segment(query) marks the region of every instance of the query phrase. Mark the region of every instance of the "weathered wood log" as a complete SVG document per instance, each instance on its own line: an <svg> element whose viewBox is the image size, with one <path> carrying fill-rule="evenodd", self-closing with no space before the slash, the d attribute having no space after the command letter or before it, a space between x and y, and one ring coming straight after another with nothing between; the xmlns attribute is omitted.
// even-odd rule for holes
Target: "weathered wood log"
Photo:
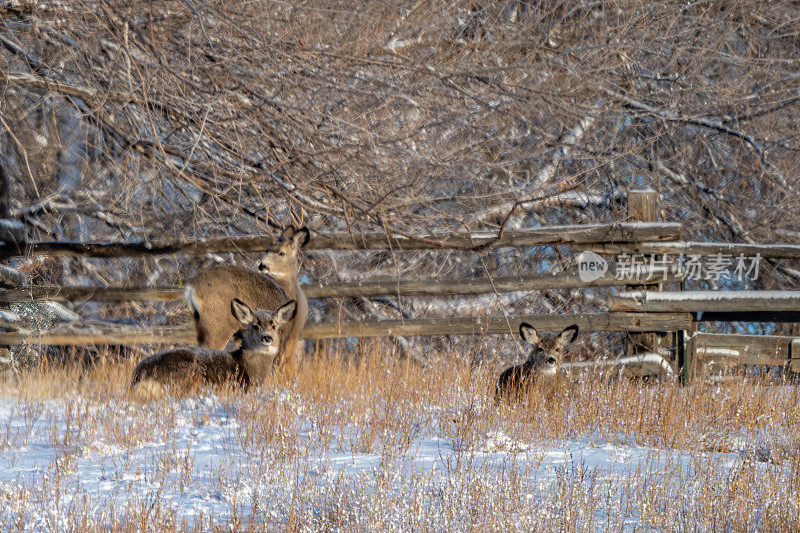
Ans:
<svg viewBox="0 0 800 533"><path fill-rule="evenodd" d="M19 324L21 317L18 313L4 309L0 310L0 327L5 329L18 330Z"/></svg>
<svg viewBox="0 0 800 533"><path fill-rule="evenodd" d="M5 287L19 287L25 284L27 277L16 269L5 265L0 265L0 286Z"/></svg>
<svg viewBox="0 0 800 533"><path fill-rule="evenodd" d="M784 365L790 362L791 346L796 337L784 336L725 334L698 333L694 334L695 352L700 364L716 361L726 366L731 366L741 364L755 364Z"/></svg>
<svg viewBox="0 0 800 533"><path fill-rule="evenodd" d="M273 243L274 238L270 235L211 238L195 240L150 241L110 243L42 241L29 243L23 251L11 245L0 246L0 257L18 256L24 253L32 255L100 257L104 258L181 253L192 254L263 251ZM495 246L519 246L584 244L673 240L680 239L681 225L677 223L613 223L588 225L554 226L524 230L507 230ZM355 250L396 248L401 249L440 249L482 246L496 239L496 233L481 232L472 234L422 235L418 241L399 236L388 237L383 233L352 234L348 233L313 234L306 249L324 249Z"/></svg>
<svg viewBox="0 0 800 533"><path fill-rule="evenodd" d="M635 222L654 222L657 220L658 202L658 194L653 189L644 189L642 190L630 190L627 195L627 210L628 220Z"/></svg>
<svg viewBox="0 0 800 533"><path fill-rule="evenodd" d="M691 317L685 314L598 313L594 314L560 315L538 315L514 317L464 317L403 320L331 322L307 324L300 335L306 339L318 339L352 337L443 335L517 334L520 322L527 321L541 331L559 331L570 324L576 324L584 331L670 331L686 327ZM11 345L19 343L73 345L95 344L192 343L197 342L193 323L187 322L176 326L138 327L104 323L69 323L52 330L38 333L24 331L0 333L0 345Z"/></svg>
<svg viewBox="0 0 800 533"><path fill-rule="evenodd" d="M652 352L646 352L620 358L564 363L561 367L567 372L583 372L590 371L594 373L614 373L626 377L636 377L673 376L675 372L668 362L660 355Z"/></svg>
<svg viewBox="0 0 800 533"><path fill-rule="evenodd" d="M360 282L336 284L309 284L302 287L309 298L372 296L433 296L485 294L520 291L543 290L558 288L575 288L621 286L646 283L678 280L674 274L653 273L646 271L637 279L616 279L614 271L608 271L601 278L585 283L576 272L547 273L517 276L497 277L490 278L486 277L445 280Z"/></svg>
<svg viewBox="0 0 800 533"><path fill-rule="evenodd" d="M64 302L71 301L75 302L86 301L110 302L131 301L167 301L178 300L183 297L183 288L179 286L125 287L109 287L75 286L68 287L52 286L35 286L18 289L0 290L0 303L11 302L38 301L57 301Z"/></svg>
<svg viewBox="0 0 800 533"><path fill-rule="evenodd" d="M648 256L652 254L687 255L711 256L719 254L730 255L735 259L742 255L746 258L754 258L758 255L766 259L800 259L800 245L784 244L759 244L707 242L641 242L636 244L632 243L600 244L594 245L580 245L579 248L602 254L612 255L627 254L643 254Z"/></svg>
<svg viewBox="0 0 800 533"><path fill-rule="evenodd" d="M658 208L658 196L656 192L650 188L646 190L632 190L627 193L627 211L628 219L632 221L652 223L656 221ZM626 355L632 356L638 353L658 353L659 349L659 337L654 333L636 333L628 336L626 343ZM638 289L647 290L649 288L639 286ZM658 290L660 287L655 287L648 290Z"/></svg>
<svg viewBox="0 0 800 533"><path fill-rule="evenodd" d="M24 225L20 221L5 219L0 219L0 240L4 243L2 248L15 248L20 251L24 249L24 245L26 241L26 230Z"/></svg>
<svg viewBox="0 0 800 533"><path fill-rule="evenodd" d="M443 335L516 334L522 321L528 322L541 331L559 331L572 324L577 324L582 331L670 331L686 327L691 318L688 314L605 313L590 313L592 314L538 315L505 318L501 317L463 317L373 321L331 322L307 324L302 333L303 338L314 339L349 337Z"/></svg>
<svg viewBox="0 0 800 533"><path fill-rule="evenodd" d="M373 281L342 283L313 283L301 285L307 298L330 298L372 296L429 296L460 295L567 288L619 286L678 280L674 275L657 273L652 276L646 271L638 279L615 279L614 273L609 271L602 277L586 283L575 272L566 272L490 278L486 277L444 280L384 281ZM183 298L183 286L135 287L101 287L79 286L70 287L48 286L37 286L23 289L0 291L0 302L8 302L38 300L75 301L91 300L105 302L128 301L162 301L177 300Z"/></svg>
<svg viewBox="0 0 800 533"><path fill-rule="evenodd" d="M681 238L682 227L680 223L655 223L624 222L620 223L552 226L520 230L506 230L495 246L565 245L593 243L628 243L649 241L646 235L654 235L654 241L673 241ZM353 250L398 248L403 249L434 249L454 247L480 247L496 239L497 234L493 232L475 232L470 234L424 235L419 236L420 240L414 240L399 236L387 237L385 233L375 233L353 234L348 233L332 234L313 234L306 249L328 249Z"/></svg>
<svg viewBox="0 0 800 533"><path fill-rule="evenodd" d="M696 322L737 322L764 323L768 322L781 323L800 323L800 311L731 311L727 312L696 312L692 314Z"/></svg>
<svg viewBox="0 0 800 533"><path fill-rule="evenodd" d="M611 311L668 312L688 313L723 312L767 312L800 311L800 291L690 291L678 293L654 293L646 291L639 291L612 295L609 300Z"/></svg>
<svg viewBox="0 0 800 533"><path fill-rule="evenodd" d="M108 323L97 323L71 322L46 331L36 332L21 330L12 332L0 333L0 345L11 345L23 343L49 345L77 345L100 344L118 345L133 344L177 344L181 343L194 344L198 343L193 322L188 322L174 326L133 326Z"/></svg>

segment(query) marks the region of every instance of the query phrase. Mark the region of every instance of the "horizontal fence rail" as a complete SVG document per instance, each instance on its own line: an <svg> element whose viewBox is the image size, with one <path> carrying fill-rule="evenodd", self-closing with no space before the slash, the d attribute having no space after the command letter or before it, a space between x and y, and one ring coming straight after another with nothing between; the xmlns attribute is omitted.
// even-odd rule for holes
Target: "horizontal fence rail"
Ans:
<svg viewBox="0 0 800 533"><path fill-rule="evenodd" d="M396 235L388 236L384 233L347 233L313 234L306 248L314 250L323 249L351 250L386 249L439 249L477 247L489 244L496 246L522 246L621 243L651 241L677 240L681 238L681 223L651 223L625 222L604 224L552 226L522 230L505 230L498 240L497 233L484 232L468 234L464 233L433 235L421 235L414 239ZM234 252L253 252L262 251L274 244L276 238L271 235L210 238L178 241L159 240L117 243L76 242L49 241L29 242L23 246L10 243L0 244L0 258L24 255L75 256L108 258L168 254L196 254Z"/></svg>
<svg viewBox="0 0 800 533"><path fill-rule="evenodd" d="M120 345L145 344L173 344L178 343L197 344L197 337L194 325L190 322L172 326L140 326L122 325L110 323L97 323L79 322L63 324L50 330L38 332L18 331L0 333L0 345L11 345L25 343L30 344L53 345L86 345L97 344Z"/></svg>
<svg viewBox="0 0 800 533"><path fill-rule="evenodd" d="M686 255L713 256L718 254L729 255L735 258L741 255L748 257L755 257L759 254L762 258L775 259L800 259L800 245L788 244L759 244L707 242L638 242L640 243L604 244L581 246L581 248L598 253L611 255L628 254L659 255L663 254L674 255Z"/></svg>
<svg viewBox="0 0 800 533"><path fill-rule="evenodd" d="M33 301L49 301L70 302L92 301L105 302L138 301L171 301L181 299L183 295L183 287L175 286L125 287L62 286L35 286L30 288L0 290L0 302L5 303Z"/></svg>
<svg viewBox="0 0 800 533"><path fill-rule="evenodd" d="M27 282L28 278L27 276L16 269L5 265L0 265L0 286L17 287L23 286Z"/></svg>
<svg viewBox="0 0 800 533"><path fill-rule="evenodd" d="M0 240L4 243L11 243L18 245L25 243L26 239L26 230L24 225L18 221L6 219L0 219Z"/></svg>
<svg viewBox="0 0 800 533"><path fill-rule="evenodd" d="M687 314L669 313L648 314L636 313L589 313L565 315L537 315L513 317L463 317L396 320L328 322L307 324L300 335L306 339L324 339L356 337L451 335L516 334L520 323L524 321L532 324L541 331L558 331L575 323L583 331L670 331L687 329L691 323L691 316ZM37 332L19 331L0 333L0 345L10 345L22 343L52 345L181 343L197 343L194 323L188 322L172 326L144 327L95 322L66 323L49 331Z"/></svg>
<svg viewBox="0 0 800 533"><path fill-rule="evenodd" d="M782 365L793 364L797 366L800 362L800 349L795 354L792 349L792 344L798 337L783 336L728 334L696 333L693 339L698 362L718 361L728 365L741 364Z"/></svg>
<svg viewBox="0 0 800 533"><path fill-rule="evenodd" d="M490 317L436 318L404 320L358 321L337 323L329 322L307 325L302 332L302 337L313 339L351 337L441 335L517 334L520 322L528 322L543 331L559 331L572 324L577 324L583 331L670 331L684 328L691 323L691 316L687 314L664 313L654 314L628 313L588 313L584 314L550 315L536 315L517 317Z"/></svg>
<svg viewBox="0 0 800 533"><path fill-rule="evenodd" d="M612 295L609 299L611 311L620 311L701 313L743 312L800 312L800 291L762 291L748 290L746 291L691 291L671 293L663 292L634 291L626 293Z"/></svg>
<svg viewBox="0 0 800 533"><path fill-rule="evenodd" d="M579 372L588 370L602 373L611 371L624 375L639 377L664 375L671 376L675 374L674 370L670 365L661 355L650 352L618 358L563 363L561 368L567 372Z"/></svg>
<svg viewBox="0 0 800 533"><path fill-rule="evenodd" d="M497 277L481 277L452 279L366 281L345 283L311 283L300 285L308 298L339 298L369 296L431 296L468 295L561 288L569 289L576 288L623 286L638 286L644 284L680 281L679 277L671 273L665 274L644 269L635 279L627 278L617 279L613 272L608 271L600 278L585 283L576 272L545 273L529 275ZM0 290L0 302L18 302L35 300L116 302L121 301L169 301L183 298L183 286L142 287L36 286L22 289Z"/></svg>

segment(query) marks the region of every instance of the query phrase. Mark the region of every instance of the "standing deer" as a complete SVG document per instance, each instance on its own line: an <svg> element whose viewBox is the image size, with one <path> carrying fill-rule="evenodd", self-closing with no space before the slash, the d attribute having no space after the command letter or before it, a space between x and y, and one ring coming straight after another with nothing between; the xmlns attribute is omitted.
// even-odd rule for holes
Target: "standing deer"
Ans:
<svg viewBox="0 0 800 533"><path fill-rule="evenodd" d="M132 374L131 390L134 395L144 399L162 396L169 391L179 395L196 393L203 385L221 385L228 384L246 389L251 385L262 382L272 369L276 361L280 360L283 347L281 339L283 331L296 314L296 302L290 301L275 311L253 310L239 299L233 299L229 305L230 313L240 326L234 337L237 346L230 351L217 350L196 346L166 350L150 356L139 362Z"/></svg>
<svg viewBox="0 0 800 533"><path fill-rule="evenodd" d="M294 226L290 226L282 232L275 246L265 252L259 263L258 268L260 272L275 279L282 289L286 292L287 296L297 302L297 313L289 334L286 353L292 357L300 356L303 354L298 352L299 336L306 322L308 313L308 301L300 285L298 277L302 260L300 253L302 248L308 244L310 237L310 231L305 227L295 230Z"/></svg>
<svg viewBox="0 0 800 533"><path fill-rule="evenodd" d="M499 399L509 394L518 393L538 380L546 379L555 385L567 346L575 340L578 334L578 325L570 325L557 335L540 336L534 327L527 323L523 322L519 329L522 339L534 346L527 360L523 363L506 369L500 374L496 387L496 398Z"/></svg>
<svg viewBox="0 0 800 533"><path fill-rule="evenodd" d="M296 230L291 226L281 234L274 246L266 251L259 264L260 272L235 265L219 265L206 268L196 275L187 285L184 296L193 314L198 334L198 341L201 346L219 350L224 348L233 334L239 328L239 324L229 311L229 302L235 298L240 300L252 308L274 310L290 300L296 301L297 309L292 322L282 333L283 346L282 355L291 358L296 357L299 334L307 318L308 302L297 281L300 264L299 257L300 249L309 241L309 231L306 227Z"/></svg>

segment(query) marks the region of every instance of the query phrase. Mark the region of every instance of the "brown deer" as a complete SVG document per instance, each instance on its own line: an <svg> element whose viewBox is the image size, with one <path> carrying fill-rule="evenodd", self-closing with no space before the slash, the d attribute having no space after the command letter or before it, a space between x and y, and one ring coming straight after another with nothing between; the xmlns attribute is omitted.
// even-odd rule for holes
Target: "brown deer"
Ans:
<svg viewBox="0 0 800 533"><path fill-rule="evenodd" d="M300 288L297 280L300 264L300 250L309 240L308 228L297 230L290 226L282 234L271 248L267 250L259 263L259 272L236 265L218 265L204 269L188 282L184 295L194 317L200 346L220 350L226 346L230 338L239 328L239 324L229 311L229 304L232 299L237 298L252 308L274 310L290 300L296 300L297 311L291 325L282 332L284 347L281 354L292 358L296 357L299 334L306 320L308 309L307 299Z"/></svg>
<svg viewBox="0 0 800 533"><path fill-rule="evenodd" d="M533 349L524 363L508 368L501 373L497 382L495 394L497 399L516 394L538 381L547 380L550 385L556 386L558 381L558 374L567 346L575 340L578 334L578 325L570 325L557 335L540 336L534 327L527 323L523 322L519 329L522 339L533 345Z"/></svg>
<svg viewBox="0 0 800 533"><path fill-rule="evenodd" d="M241 300L234 299L229 303L230 313L241 326L234 336L236 346L232 351L215 350L198 346L171 349L154 354L140 361L132 373L131 391L135 396L143 399L159 397L171 392L177 395L188 395L196 392L205 385L229 385L247 390L249 386L263 381L280 358L282 348L281 334L296 313L296 304L291 300L275 311L258 310L254 311Z"/></svg>
<svg viewBox="0 0 800 533"><path fill-rule="evenodd" d="M305 227L296 230L293 226L288 226L278 239L276 245L267 250L259 262L258 269L262 274L274 278L290 299L297 301L297 313L288 336L286 354L291 357L302 356L302 350L298 351L299 336L306 322L308 314L308 301L300 285L298 277L302 261L301 249L308 244L310 237L310 231Z"/></svg>

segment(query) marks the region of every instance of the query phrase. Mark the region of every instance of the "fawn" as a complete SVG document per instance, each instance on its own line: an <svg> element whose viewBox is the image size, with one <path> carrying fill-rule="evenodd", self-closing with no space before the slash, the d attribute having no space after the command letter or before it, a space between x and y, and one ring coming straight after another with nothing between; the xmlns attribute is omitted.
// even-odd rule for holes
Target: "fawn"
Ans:
<svg viewBox="0 0 800 533"><path fill-rule="evenodd" d="M192 394L205 385L223 385L227 384L247 390L249 386L263 381L272 369L275 361L280 359L282 349L281 330L286 328L296 314L296 302L290 301L275 311L253 310L238 298L230 301L230 313L241 326L234 336L236 347L229 351L217 350L196 346L166 350L150 356L139 362L132 374L131 390L135 395L143 398L163 396L168 390L178 395Z"/></svg>
<svg viewBox="0 0 800 533"><path fill-rule="evenodd" d="M563 361L563 356L568 345L575 340L578 334L578 325L570 325L557 335L540 336L534 327L527 323L523 322L519 329L522 339L534 346L528 358L524 363L508 368L501 373L497 382L495 394L498 399L510 394L517 394L538 380L546 379L554 384L557 380L559 369Z"/></svg>

